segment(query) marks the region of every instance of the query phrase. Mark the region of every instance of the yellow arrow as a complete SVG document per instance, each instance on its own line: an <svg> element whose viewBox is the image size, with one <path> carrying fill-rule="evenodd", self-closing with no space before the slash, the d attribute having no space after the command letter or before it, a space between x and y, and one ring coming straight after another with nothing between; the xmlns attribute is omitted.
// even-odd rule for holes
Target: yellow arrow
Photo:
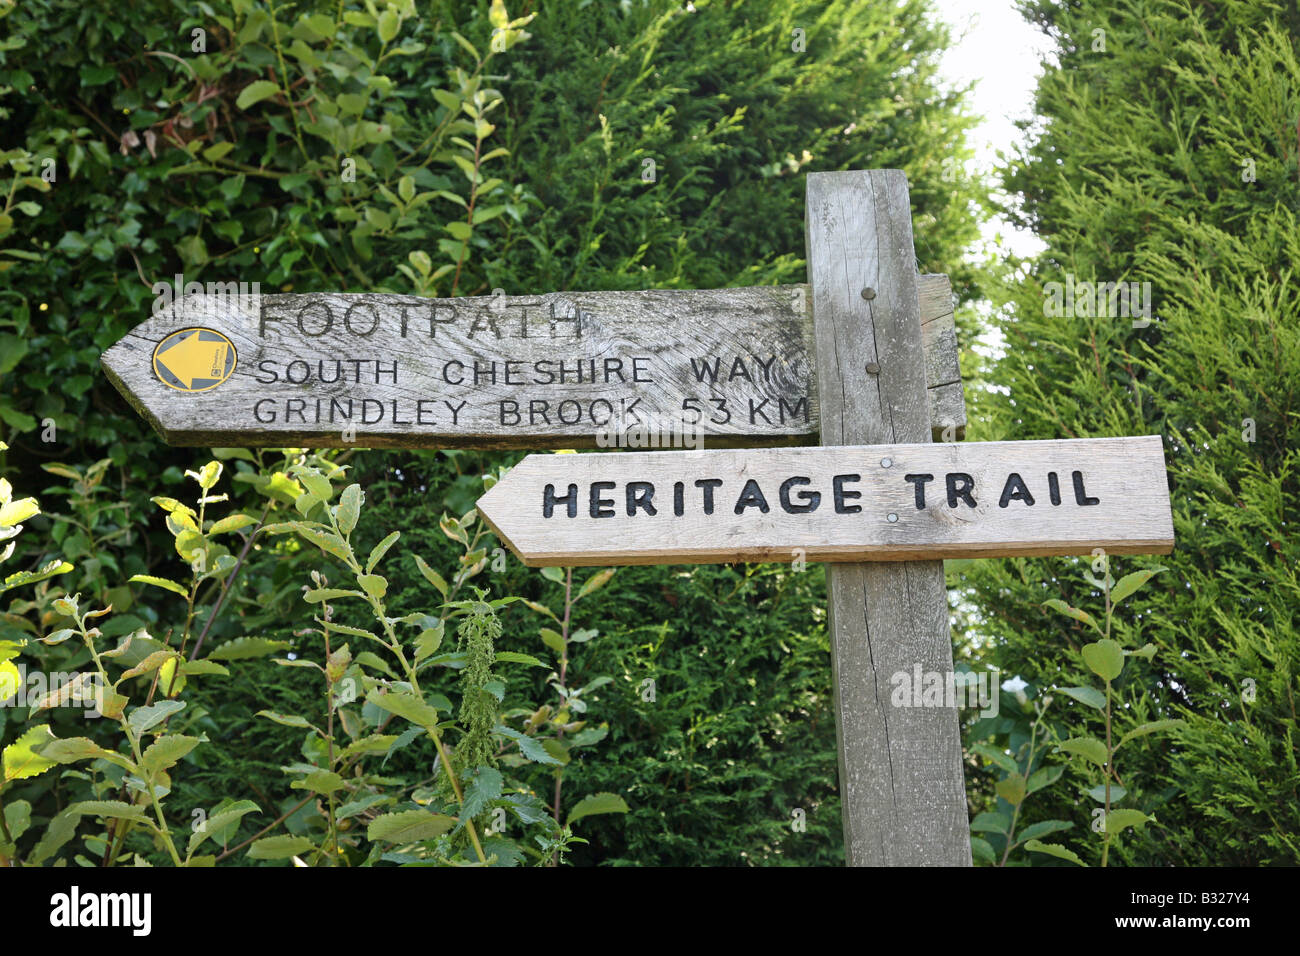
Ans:
<svg viewBox="0 0 1300 956"><path fill-rule="evenodd" d="M195 379L221 379L225 372L227 343L223 341L200 341L200 332L196 330L178 344L157 357L157 361L181 382L187 390L192 390Z"/></svg>

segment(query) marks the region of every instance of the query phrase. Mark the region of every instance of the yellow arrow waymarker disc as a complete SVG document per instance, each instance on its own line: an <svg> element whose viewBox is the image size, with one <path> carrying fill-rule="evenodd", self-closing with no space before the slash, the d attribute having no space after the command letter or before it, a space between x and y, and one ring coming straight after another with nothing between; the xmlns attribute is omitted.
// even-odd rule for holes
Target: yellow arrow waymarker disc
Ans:
<svg viewBox="0 0 1300 956"><path fill-rule="evenodd" d="M161 382L176 390L190 392L206 391L216 387L228 379L235 369L237 357L233 343L223 334L207 328L189 328L172 333L162 340L154 350L152 362L155 373Z"/></svg>

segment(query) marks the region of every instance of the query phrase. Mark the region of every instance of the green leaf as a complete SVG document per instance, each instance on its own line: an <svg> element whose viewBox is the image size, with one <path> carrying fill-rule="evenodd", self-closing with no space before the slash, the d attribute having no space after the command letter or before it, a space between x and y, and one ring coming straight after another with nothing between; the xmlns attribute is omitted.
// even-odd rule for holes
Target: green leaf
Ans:
<svg viewBox="0 0 1300 956"><path fill-rule="evenodd" d="M616 571L613 567L599 572L587 580L582 586L574 600L577 601L603 587L612 577Z"/></svg>
<svg viewBox="0 0 1300 956"><path fill-rule="evenodd" d="M1030 851L1042 853L1072 862L1080 866L1088 866L1075 853L1058 844L1045 844L1038 840L1030 840L1025 843L1025 848Z"/></svg>
<svg viewBox="0 0 1300 956"><path fill-rule="evenodd" d="M344 534L350 534L355 527L359 518L360 509L364 500L364 495L359 484L354 483L346 487L340 497L339 505L337 506L336 517L340 531Z"/></svg>
<svg viewBox="0 0 1300 956"><path fill-rule="evenodd" d="M1044 606L1053 609L1066 616L1091 626L1100 633L1100 629L1095 619L1087 612L1071 606L1061 599L1051 599L1044 602Z"/></svg>
<svg viewBox="0 0 1300 956"><path fill-rule="evenodd" d="M163 578L150 575L141 574L137 574L128 579L133 583L143 583L162 588L184 597L188 597L188 591L181 585L173 581Z"/></svg>
<svg viewBox="0 0 1300 956"><path fill-rule="evenodd" d="M310 773L301 779L293 781L290 785L291 789L306 790L326 796L344 787L344 780L338 773L323 770Z"/></svg>
<svg viewBox="0 0 1300 956"><path fill-rule="evenodd" d="M86 815L138 821L144 821L146 808L116 800L101 800L99 801L84 801L70 805L67 809L79 815Z"/></svg>
<svg viewBox="0 0 1300 956"><path fill-rule="evenodd" d="M971 747L972 752L978 754L994 765L1009 773L1018 773L1019 768L1015 760L1000 748L990 743L980 743Z"/></svg>
<svg viewBox="0 0 1300 956"><path fill-rule="evenodd" d="M563 584L565 580L565 571L559 567L550 566L541 568L540 572L544 578L555 583Z"/></svg>
<svg viewBox="0 0 1300 956"><path fill-rule="evenodd" d="M1056 688L1061 692L1091 707L1104 711L1106 707L1106 698L1104 694L1093 687L1078 687Z"/></svg>
<svg viewBox="0 0 1300 956"><path fill-rule="evenodd" d="M175 734L158 737L143 753L141 766L143 770L151 774L167 770L173 766L201 742L197 737Z"/></svg>
<svg viewBox="0 0 1300 956"><path fill-rule="evenodd" d="M381 599L386 595L388 584L387 579L379 575L371 574L364 574L357 577L358 582L369 596L377 600Z"/></svg>
<svg viewBox="0 0 1300 956"><path fill-rule="evenodd" d="M1153 576L1168 569L1158 566L1153 568L1140 570L1129 574L1122 577L1112 590L1110 596L1112 608L1146 584Z"/></svg>
<svg viewBox="0 0 1300 956"><path fill-rule="evenodd" d="M238 513L226 517L214 523L207 533L211 535L225 533L239 530L258 523L257 519L248 514Z"/></svg>
<svg viewBox="0 0 1300 956"><path fill-rule="evenodd" d="M493 801L501 798L503 790L503 777L499 771L490 767L478 767L464 790L464 797L461 808L461 819L474 819L483 813Z"/></svg>
<svg viewBox="0 0 1300 956"><path fill-rule="evenodd" d="M495 653L495 661L500 662L517 663L526 664L530 666L545 667L549 666L544 662L530 655L514 652L500 651Z"/></svg>
<svg viewBox="0 0 1300 956"><path fill-rule="evenodd" d="M415 640L415 661L419 663L436 653L443 639L445 627L444 622L439 621L437 626L423 630Z"/></svg>
<svg viewBox="0 0 1300 956"><path fill-rule="evenodd" d="M1106 816L1106 832L1112 835L1117 835L1128 827L1142 828L1149 822L1154 822L1155 818L1134 809L1126 808L1113 809Z"/></svg>
<svg viewBox="0 0 1300 956"><path fill-rule="evenodd" d="M988 841L978 837L972 837L970 841L971 845L973 863L982 863L988 865L996 865L996 859L995 854L991 845Z"/></svg>
<svg viewBox="0 0 1300 956"><path fill-rule="evenodd" d="M1017 806L1022 803L1026 794L1026 780L1024 776L1018 773L1013 773L998 781L995 786L996 794L1013 806Z"/></svg>
<svg viewBox="0 0 1300 956"><path fill-rule="evenodd" d="M408 843L434 839L451 829L457 822L456 818L443 814L436 814L420 809L405 811L381 815L371 822L367 831L368 838L372 841L383 841L393 843Z"/></svg>
<svg viewBox="0 0 1300 956"><path fill-rule="evenodd" d="M255 716L264 717L279 724L290 727L308 729L314 729L310 723L303 717L296 715L287 715L267 710L259 710Z"/></svg>
<svg viewBox="0 0 1300 956"><path fill-rule="evenodd" d="M437 709L409 692L382 693L376 689L367 696L366 702L380 709L404 718L413 723L426 729L436 728L439 720Z"/></svg>
<svg viewBox="0 0 1300 956"><path fill-rule="evenodd" d="M257 804L246 800L236 803L211 815L194 828L187 849L187 855L191 855L208 839L241 820L244 815L261 812Z"/></svg>
<svg viewBox="0 0 1300 956"><path fill-rule="evenodd" d="M400 22L398 12L390 7L380 14L377 23L377 31L380 41L386 44L395 38L398 32Z"/></svg>
<svg viewBox="0 0 1300 956"><path fill-rule="evenodd" d="M1029 776L1027 788L1027 793L1031 794L1056 782L1062 775L1065 768L1063 764L1040 768Z"/></svg>
<svg viewBox="0 0 1300 956"><path fill-rule="evenodd" d="M540 630L541 638L548 648L552 649L557 655L564 656L565 646L564 640L561 634L552 629L544 628Z"/></svg>
<svg viewBox="0 0 1300 956"><path fill-rule="evenodd" d="M1116 746L1117 750L1129 740L1137 737L1170 729L1184 725L1185 721L1181 719L1163 719L1138 725L1123 735Z"/></svg>
<svg viewBox="0 0 1300 956"><path fill-rule="evenodd" d="M37 749L55 738L48 725L43 724L30 728L15 741L4 748L0 761L3 765L3 778L5 782L34 777L56 765L54 761L46 758L37 752Z"/></svg>
<svg viewBox="0 0 1300 956"><path fill-rule="evenodd" d="M0 527L12 527L40 513L40 508L35 498L29 497L27 498L0 504Z"/></svg>
<svg viewBox="0 0 1300 956"><path fill-rule="evenodd" d="M186 705L184 701L170 700L163 700L147 706L137 707L128 718L128 722L138 735L142 734L165 720L172 715L184 709Z"/></svg>
<svg viewBox="0 0 1300 956"><path fill-rule="evenodd" d="M315 844L309 839L305 837L288 835L281 835L261 839L254 842L250 847L247 853L248 858L262 860L273 860L284 859L302 854L315 848Z"/></svg>
<svg viewBox="0 0 1300 956"><path fill-rule="evenodd" d="M279 84L265 80L259 80L249 84L240 93L236 101L237 108L244 111L250 106L280 92Z"/></svg>
<svg viewBox="0 0 1300 956"><path fill-rule="evenodd" d="M528 761L559 766L562 762L547 752L540 741L503 725L498 725L493 731L515 741L518 745L521 753Z"/></svg>
<svg viewBox="0 0 1300 956"><path fill-rule="evenodd" d="M331 588L308 589L304 594L304 600L308 603L320 603L332 601L345 597L352 597L364 599L365 595L361 592L347 589Z"/></svg>
<svg viewBox="0 0 1300 956"><path fill-rule="evenodd" d="M1097 642L1085 645L1080 650L1086 666L1104 680L1113 680L1119 676L1124 666L1124 656L1122 647L1114 640L1104 639Z"/></svg>
<svg viewBox="0 0 1300 956"><path fill-rule="evenodd" d="M629 807L621 796L607 792L602 792L585 797L572 807L566 819L566 823L571 824L584 817L598 814L615 813L628 813Z"/></svg>
<svg viewBox="0 0 1300 956"><path fill-rule="evenodd" d="M1103 742L1093 737L1075 737L1062 742L1058 749L1065 752L1079 755L1103 767L1107 764L1107 748Z"/></svg>
<svg viewBox="0 0 1300 956"><path fill-rule="evenodd" d="M70 764L81 760L102 759L135 773L136 765L123 754L107 750L88 738L82 737L69 738L55 739L41 748L40 756L61 764Z"/></svg>
<svg viewBox="0 0 1300 956"><path fill-rule="evenodd" d="M1099 803L1105 804L1107 802L1106 797L1106 789L1104 784L1099 784L1089 789L1087 792L1090 797ZM1122 799L1127 793L1126 788L1112 783L1110 789L1110 801L1112 804Z"/></svg>
<svg viewBox="0 0 1300 956"><path fill-rule="evenodd" d="M1035 823L1027 827L1018 834L1018 840L1022 842L1032 840L1052 833L1069 829L1075 825L1071 822L1056 820L1049 820Z"/></svg>
<svg viewBox="0 0 1300 956"><path fill-rule="evenodd" d="M230 661L263 657L282 651L290 646L290 641L253 637L245 637L232 640L213 650L208 656L207 660Z"/></svg>
<svg viewBox="0 0 1300 956"><path fill-rule="evenodd" d="M438 590L444 599L448 598L449 590L449 586L442 576L428 566L422 557L417 554L413 556L420 573Z"/></svg>
<svg viewBox="0 0 1300 956"><path fill-rule="evenodd" d="M387 536L376 545L371 551L366 564L366 573L371 573L394 543L400 538L400 531L394 531Z"/></svg>

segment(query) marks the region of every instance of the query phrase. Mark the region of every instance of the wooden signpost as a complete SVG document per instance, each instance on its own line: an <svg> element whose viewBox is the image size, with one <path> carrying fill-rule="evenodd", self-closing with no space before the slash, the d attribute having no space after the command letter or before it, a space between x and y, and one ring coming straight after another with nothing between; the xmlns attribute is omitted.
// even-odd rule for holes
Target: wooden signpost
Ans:
<svg viewBox="0 0 1300 956"><path fill-rule="evenodd" d="M916 275L906 179L900 170L808 174L806 217L809 285L699 291L568 293L435 300L384 294L190 295L153 315L103 355L108 377L168 442L187 445L543 448L607 446L697 449L528 457L478 502L483 517L527 565L589 565L780 560L828 561L829 619L846 852L850 865L971 865L958 716L950 707L891 708L888 679L898 672L954 673L943 557L1168 552L1175 542L1160 437L959 444L966 421L947 278Z"/></svg>
<svg viewBox="0 0 1300 956"><path fill-rule="evenodd" d="M792 555L825 562L929 560L953 557L1086 554L1099 547L1116 554L1168 551L1173 543L1162 442L1158 436L1130 438L961 444L896 445L568 455L530 455L478 501L480 514L527 566L572 566L792 560Z"/></svg>
<svg viewBox="0 0 1300 956"><path fill-rule="evenodd" d="M104 353L102 364L110 380L169 444L200 446L431 447L527 448L594 447L606 433L649 427L665 446L682 447L680 439L704 436L710 445L793 444L816 439L819 420L807 285L699 291L636 291L431 299L385 294L190 295L161 310ZM960 438L966 424L948 280L939 275L919 277L917 305L924 317L927 419L936 437Z"/></svg>

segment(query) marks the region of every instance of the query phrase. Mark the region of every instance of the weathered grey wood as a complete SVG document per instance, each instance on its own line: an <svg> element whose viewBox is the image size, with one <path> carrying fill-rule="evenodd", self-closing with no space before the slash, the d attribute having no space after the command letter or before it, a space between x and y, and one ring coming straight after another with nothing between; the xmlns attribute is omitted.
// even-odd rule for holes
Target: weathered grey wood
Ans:
<svg viewBox="0 0 1300 956"><path fill-rule="evenodd" d="M847 861L851 865L971 865L958 716L947 708L892 708L887 681L895 672L954 672L942 561L912 561L829 566L829 624L836 705L841 801ZM921 443L930 435L908 192L904 175L899 169L808 174L806 207L806 248L815 328L814 345L822 445ZM866 362L878 367L877 375L864 371ZM862 289L874 289L874 298L864 299Z"/></svg>
<svg viewBox="0 0 1300 956"><path fill-rule="evenodd" d="M751 561L895 561L952 557L1087 554L1099 546L1111 553L1168 553L1174 542L1161 437L1145 437L1003 442L547 455L529 455L477 502L480 514L525 564L566 566ZM969 493L948 497L948 475L955 489Z"/></svg>
<svg viewBox="0 0 1300 956"><path fill-rule="evenodd" d="M701 291L675 290L500 296L436 300L381 294L192 295L157 313L105 353L101 362L112 382L170 444L207 446L591 447L608 443L603 424L612 419L614 431L644 423L660 435L701 439L706 446L800 444L814 440L818 429L816 385L810 355L812 324L806 285ZM227 380L203 379L201 392L169 385L154 364L155 351L171 334L190 329L209 329L230 341L237 359ZM950 384L957 354L955 337L940 332L927 345L941 353L928 358L936 390ZM918 282L929 318L951 317L951 298L946 276L926 276ZM947 417L934 423L936 434L954 422L955 405L935 403ZM556 381L563 361L566 381Z"/></svg>

